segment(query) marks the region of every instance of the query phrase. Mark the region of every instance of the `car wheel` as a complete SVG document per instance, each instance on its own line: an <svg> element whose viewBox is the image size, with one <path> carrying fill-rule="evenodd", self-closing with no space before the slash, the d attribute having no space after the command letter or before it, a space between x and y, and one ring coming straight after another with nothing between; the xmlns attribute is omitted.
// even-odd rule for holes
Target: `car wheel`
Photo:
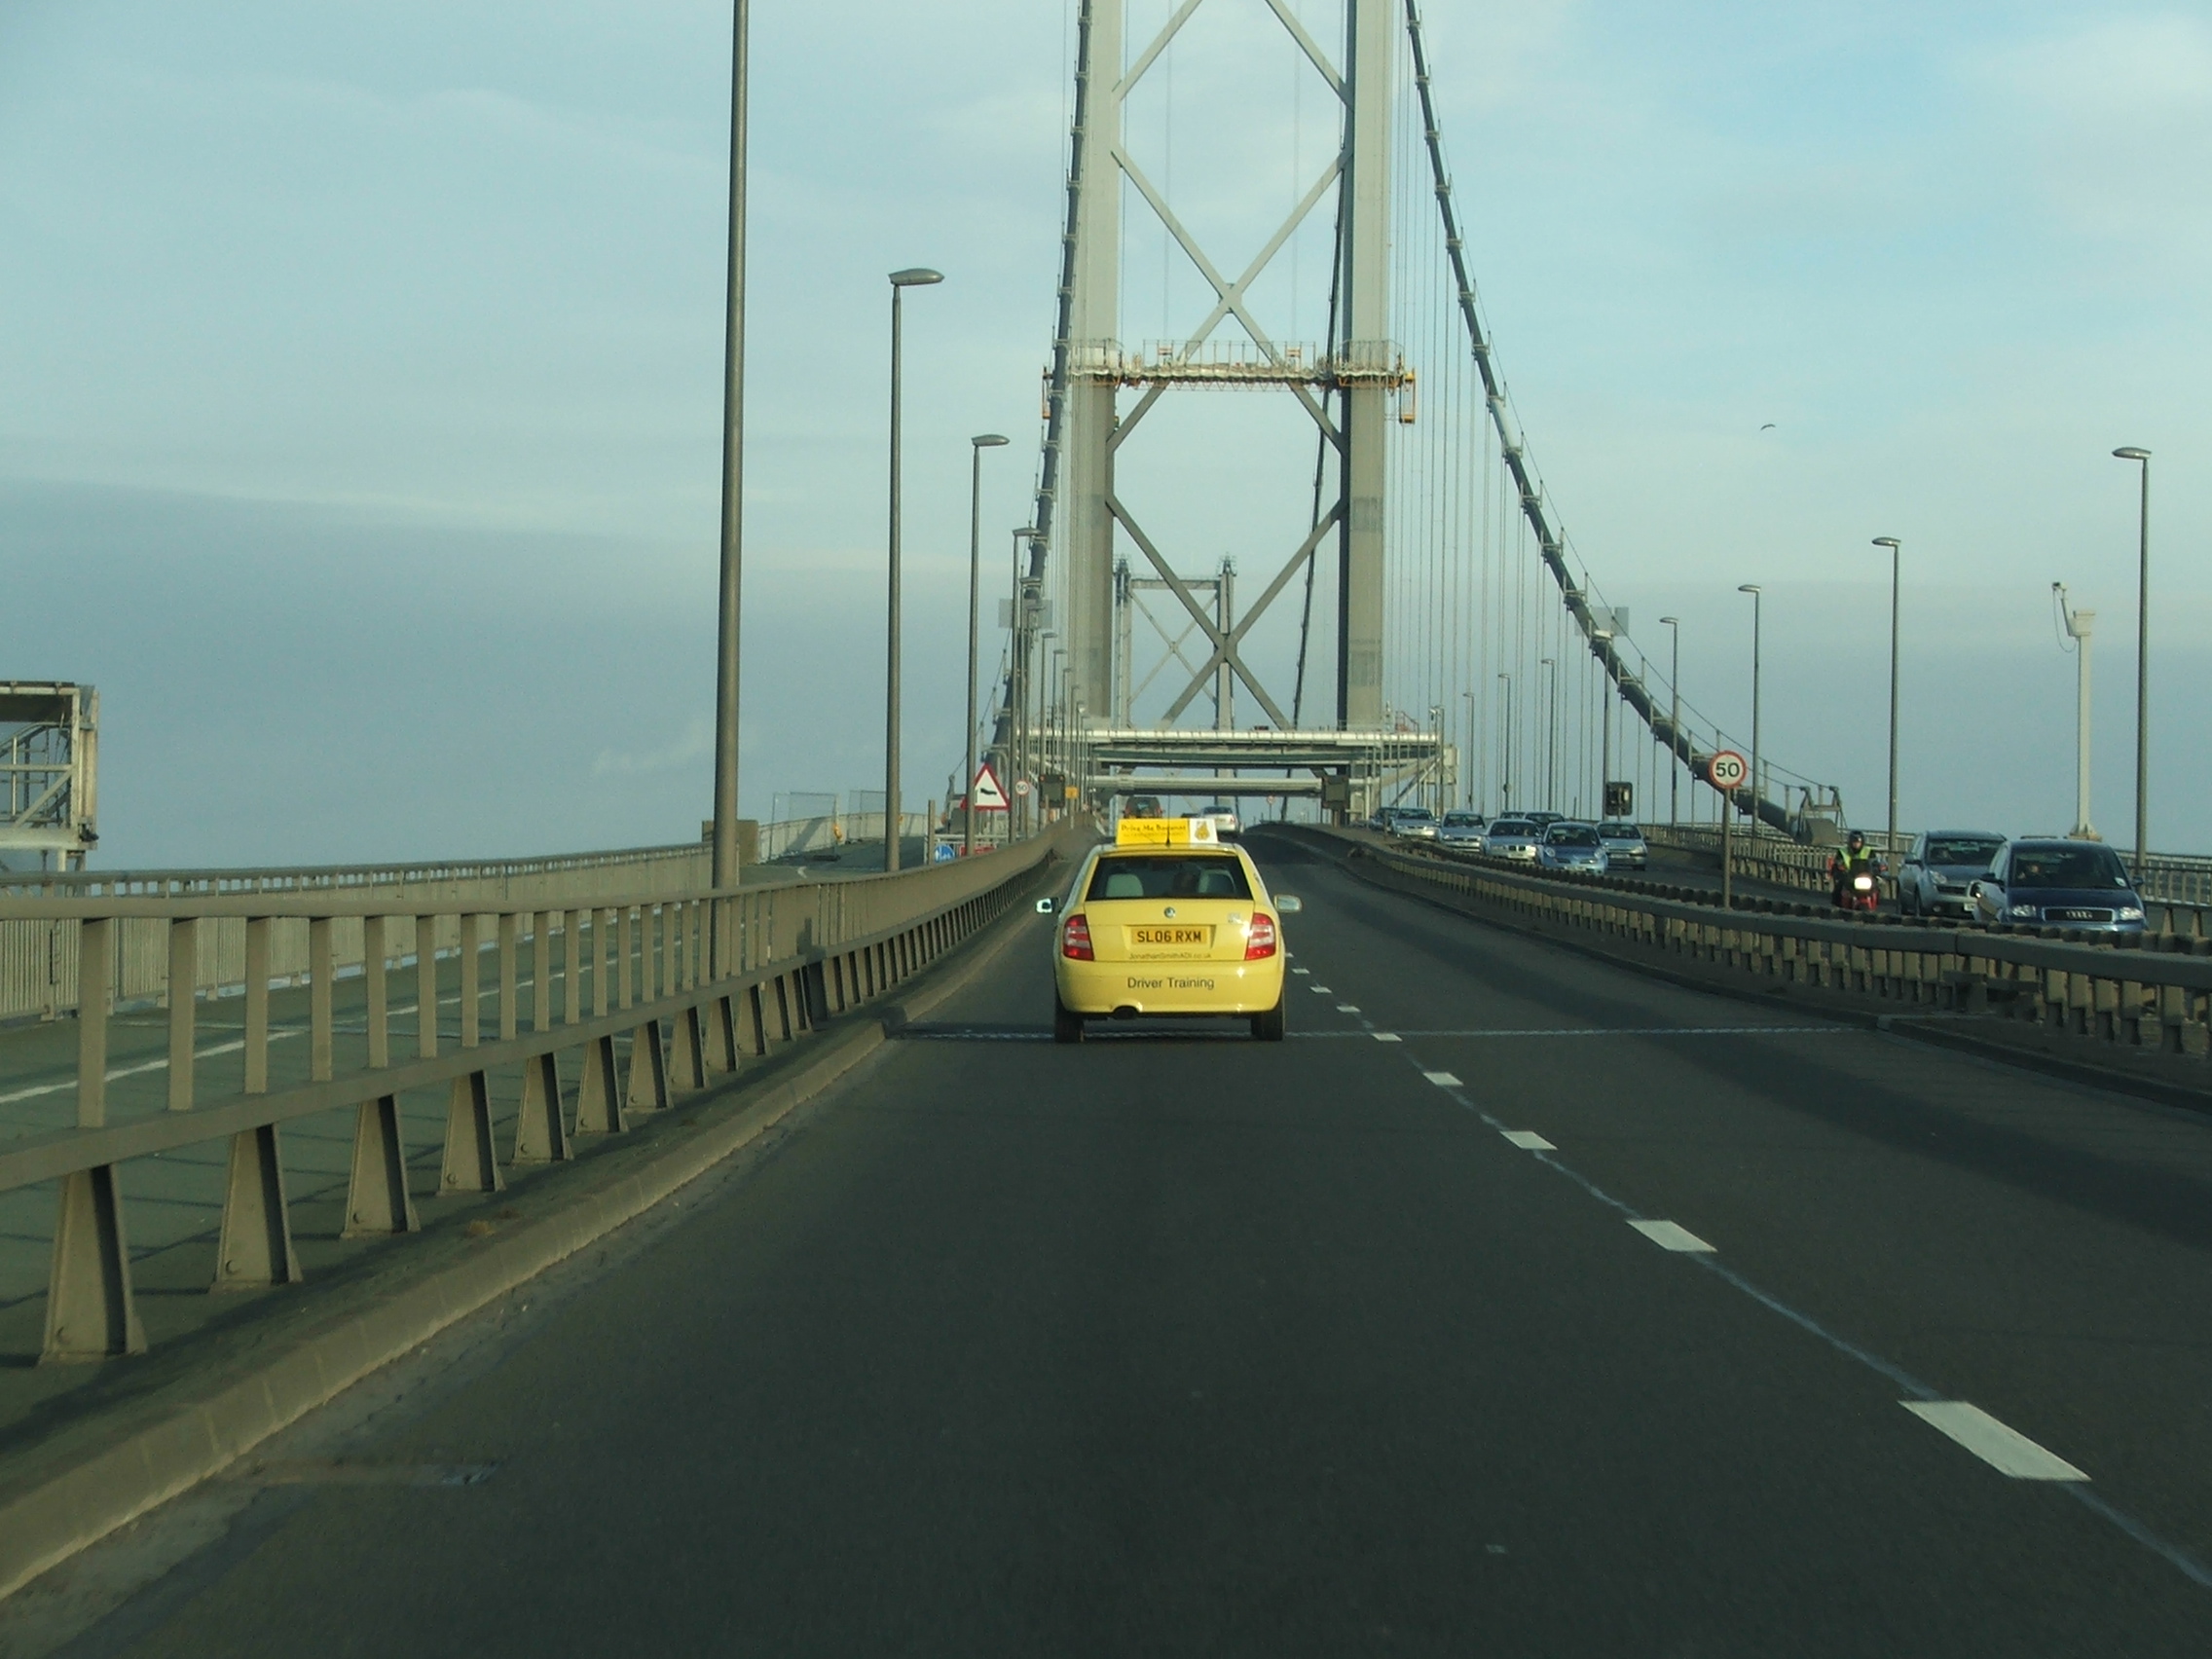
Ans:
<svg viewBox="0 0 2212 1659"><path fill-rule="evenodd" d="M1053 1037L1056 1044L1079 1044L1085 1039L1085 1019L1083 1015L1065 1007L1055 994Z"/></svg>
<svg viewBox="0 0 2212 1659"><path fill-rule="evenodd" d="M1279 1000L1272 1009L1250 1016L1251 1035L1256 1040L1266 1042L1282 1042L1286 1031L1285 1000Z"/></svg>

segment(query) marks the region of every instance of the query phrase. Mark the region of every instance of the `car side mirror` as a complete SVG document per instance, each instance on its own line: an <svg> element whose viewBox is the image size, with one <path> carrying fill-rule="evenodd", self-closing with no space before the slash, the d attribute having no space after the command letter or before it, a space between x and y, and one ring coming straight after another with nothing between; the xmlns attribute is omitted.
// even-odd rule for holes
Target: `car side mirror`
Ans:
<svg viewBox="0 0 2212 1659"><path fill-rule="evenodd" d="M1053 914L1057 906L1057 901L1050 896L1036 902L1035 908L1038 914Z"/></svg>
<svg viewBox="0 0 2212 1659"><path fill-rule="evenodd" d="M1303 907L1302 900L1298 897L1289 895L1279 895L1274 897L1274 904L1278 914L1291 914L1300 912Z"/></svg>

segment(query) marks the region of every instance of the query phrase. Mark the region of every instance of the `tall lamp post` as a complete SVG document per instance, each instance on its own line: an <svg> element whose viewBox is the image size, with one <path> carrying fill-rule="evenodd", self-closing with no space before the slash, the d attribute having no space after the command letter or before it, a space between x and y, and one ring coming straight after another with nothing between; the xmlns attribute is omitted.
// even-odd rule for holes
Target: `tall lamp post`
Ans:
<svg viewBox="0 0 2212 1659"><path fill-rule="evenodd" d="M740 875L737 825L742 554L742 518L748 96L749 0L734 0L730 155L725 308L724 421L718 632L715 756L711 883L717 890L736 885ZM718 904L712 950L714 976L734 972L732 941Z"/></svg>
<svg viewBox="0 0 2212 1659"><path fill-rule="evenodd" d="M972 438L971 569L968 615L968 631L965 766L962 791L966 804L963 842L963 856L973 853L976 813L973 786L977 773L976 750L976 689L979 593L979 536L980 457L984 448L1003 447L1010 440L999 434L983 434Z"/></svg>
<svg viewBox="0 0 2212 1659"><path fill-rule="evenodd" d="M2053 595L2066 636L2075 642L2078 658L2077 737L2077 824L2069 833L2076 838L2094 840L2099 838L2091 823L2089 810L2091 733L2091 649L2095 612L2069 608L2065 585L2053 582Z"/></svg>
<svg viewBox="0 0 2212 1659"><path fill-rule="evenodd" d="M1479 746L1475 693L1470 690L1459 693L1468 706L1464 729L1467 733L1470 760L1462 768L1466 783L1466 808L1471 812L1478 810L1476 795L1477 769L1471 759L1472 754Z"/></svg>
<svg viewBox="0 0 2212 1659"><path fill-rule="evenodd" d="M1431 730L1438 740L1434 793L1436 816L1441 819L1449 804L1445 794L1442 740L1444 733L1443 719L1444 708L1438 705L1430 705L1428 712Z"/></svg>
<svg viewBox="0 0 2212 1659"><path fill-rule="evenodd" d="M1660 622L1671 629L1672 648L1672 664L1670 673L1671 700L1668 745L1670 759L1670 827L1678 826L1678 789L1680 770L1679 738L1679 618L1662 615Z"/></svg>
<svg viewBox="0 0 2212 1659"><path fill-rule="evenodd" d="M1760 769L1760 699L1762 606L1763 590L1759 584L1740 584L1738 591L1751 595L1754 601L1754 628L1752 669L1752 750L1750 781L1751 799L1751 830L1754 837L1762 832L1760 810L1762 784Z"/></svg>
<svg viewBox="0 0 2212 1659"><path fill-rule="evenodd" d="M1873 538L1871 545L1890 548L1893 558L1892 625L1891 632L1888 782L1888 825L1885 850L1895 857L1898 839L1899 680L1899 588L1901 546L1899 538L1885 536Z"/></svg>
<svg viewBox="0 0 2212 1659"><path fill-rule="evenodd" d="M1024 612L1025 585L1021 568L1021 551L1024 543L1033 542L1039 534L1033 527L1019 527L1013 532L1013 574L1009 614L1009 744L1007 788L1013 793L1009 805L1010 830L1016 836L1026 833L1026 795L1020 788L1028 761L1027 694L1028 618Z"/></svg>
<svg viewBox="0 0 2212 1659"><path fill-rule="evenodd" d="M1503 725L1501 748L1501 789L1503 799L1501 810L1510 809L1513 796L1513 685L1511 673L1501 672L1496 676L1504 689Z"/></svg>
<svg viewBox="0 0 2212 1659"><path fill-rule="evenodd" d="M1547 670L1544 711L1545 735L1543 788L1543 811L1557 810L1556 792L1556 757L1558 721L1557 699L1557 664L1554 658L1544 657L1539 659L1539 666Z"/></svg>
<svg viewBox="0 0 2212 1659"><path fill-rule="evenodd" d="M2113 451L2114 458L2140 462L2138 666L2135 797L2135 858L2133 875L2138 884L2145 879L2148 844L2147 827L2148 610L2149 541L2148 536L2149 450L2129 445Z"/></svg>
<svg viewBox="0 0 2212 1659"><path fill-rule="evenodd" d="M1604 669L1601 713L1601 774L1598 793L1599 820L1607 817L1608 796L1611 784L1611 732L1615 687L1608 659L1613 633L1608 627L1592 631L1591 642L1598 649L1600 664Z"/></svg>
<svg viewBox="0 0 2212 1659"><path fill-rule="evenodd" d="M885 870L894 872L901 867L900 760L901 716L902 332L902 298L905 288L941 283L941 274L928 269L912 268L891 273L891 367L890 384L887 678L885 787Z"/></svg>

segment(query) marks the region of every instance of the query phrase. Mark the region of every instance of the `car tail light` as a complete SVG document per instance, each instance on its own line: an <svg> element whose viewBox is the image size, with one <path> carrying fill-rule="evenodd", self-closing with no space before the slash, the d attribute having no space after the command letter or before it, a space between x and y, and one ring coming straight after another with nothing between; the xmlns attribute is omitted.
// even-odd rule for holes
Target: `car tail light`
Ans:
<svg viewBox="0 0 2212 1659"><path fill-rule="evenodd" d="M1062 954L1069 959L1087 961L1094 960L1094 953L1086 916L1080 913L1068 915L1063 930Z"/></svg>
<svg viewBox="0 0 2212 1659"><path fill-rule="evenodd" d="M1272 918L1255 913L1249 925L1245 954L1246 961L1272 958L1276 953L1276 940L1275 925Z"/></svg>

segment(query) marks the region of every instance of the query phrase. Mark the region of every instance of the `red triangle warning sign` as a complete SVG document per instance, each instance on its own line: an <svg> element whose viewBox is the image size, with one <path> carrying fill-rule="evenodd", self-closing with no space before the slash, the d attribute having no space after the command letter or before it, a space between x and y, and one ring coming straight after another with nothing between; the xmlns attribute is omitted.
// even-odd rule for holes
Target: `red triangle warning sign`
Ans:
<svg viewBox="0 0 2212 1659"><path fill-rule="evenodd" d="M986 762L979 767L971 789L969 797L976 811L1008 811L1007 797L991 765Z"/></svg>

